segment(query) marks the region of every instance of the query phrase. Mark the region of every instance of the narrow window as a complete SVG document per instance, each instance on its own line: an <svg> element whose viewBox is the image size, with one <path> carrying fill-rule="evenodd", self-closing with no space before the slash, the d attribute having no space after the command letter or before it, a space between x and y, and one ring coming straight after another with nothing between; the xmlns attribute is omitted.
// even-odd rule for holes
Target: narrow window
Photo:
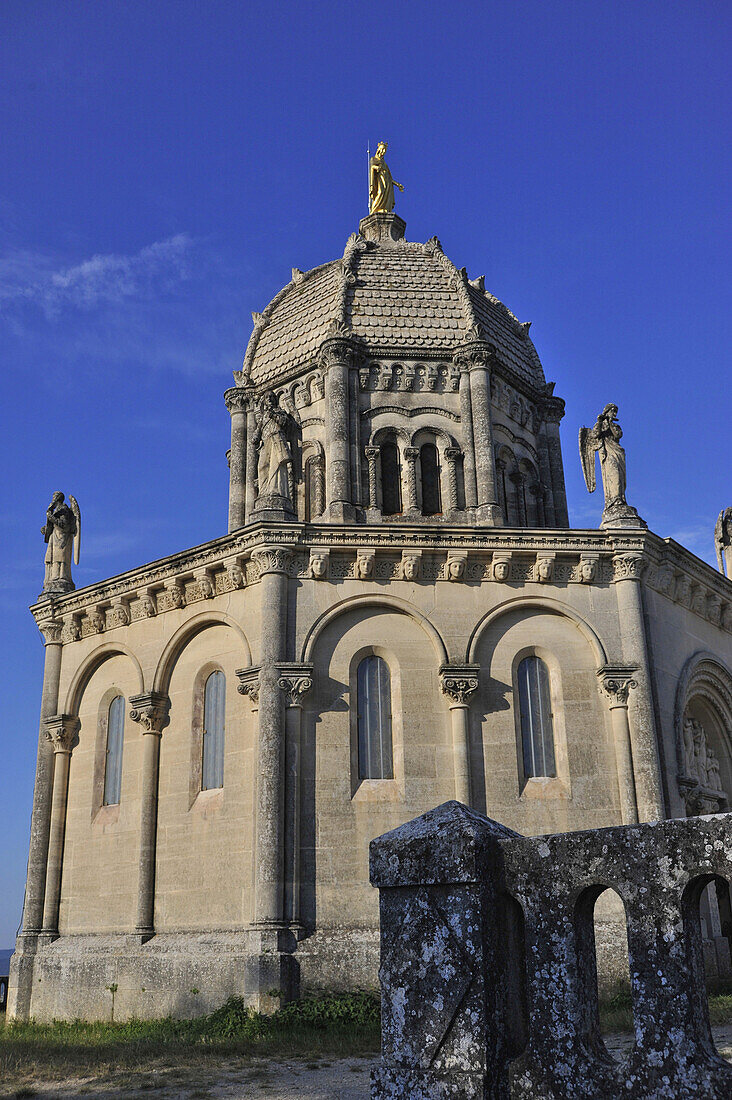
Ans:
<svg viewBox="0 0 732 1100"><path fill-rule="evenodd" d="M519 703L523 752L524 777L555 777L556 773L549 676L546 664L537 656L530 656L521 661L518 670Z"/></svg>
<svg viewBox="0 0 732 1100"><path fill-rule="evenodd" d="M207 679L204 691L204 720L203 741L202 790L223 788L224 762L225 720L225 675L220 671L214 671Z"/></svg>
<svg viewBox="0 0 732 1100"><path fill-rule="evenodd" d="M391 691L389 667L382 658L373 655L365 658L358 666L357 681L358 731L359 779L393 779Z"/></svg>
<svg viewBox="0 0 732 1100"><path fill-rule="evenodd" d="M104 805L116 805L120 803L124 726L124 708L125 704L123 696L116 696L110 703L108 714L106 758L105 762Z"/></svg>
<svg viewBox="0 0 732 1100"><path fill-rule="evenodd" d="M384 515L393 515L402 513L400 462L396 443L388 442L381 447L382 509Z"/></svg>
<svg viewBox="0 0 732 1100"><path fill-rule="evenodd" d="M440 478L437 447L431 443L421 445L420 452L420 460L422 487L422 511L424 515L436 515L442 512L440 488Z"/></svg>

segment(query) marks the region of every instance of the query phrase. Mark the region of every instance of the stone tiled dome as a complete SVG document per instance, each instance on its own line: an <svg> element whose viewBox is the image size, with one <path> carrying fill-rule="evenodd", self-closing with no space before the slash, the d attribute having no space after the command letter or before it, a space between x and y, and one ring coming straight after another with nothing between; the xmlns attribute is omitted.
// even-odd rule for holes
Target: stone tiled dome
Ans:
<svg viewBox="0 0 732 1100"><path fill-rule="evenodd" d="M255 325L245 356L243 374L253 386L275 384L313 365L319 347L335 325L345 325L361 341L369 355L416 358L429 352L449 356L462 341L478 336L494 344L498 358L523 380L542 390L545 382L540 360L524 325L497 299L485 291L482 278L469 281L464 268L459 271L445 255L436 237L425 243L406 242L402 236L404 223L394 215L375 215L361 222L361 233L350 236L343 257L304 273L294 269L292 281L276 295L262 314L253 314Z"/></svg>

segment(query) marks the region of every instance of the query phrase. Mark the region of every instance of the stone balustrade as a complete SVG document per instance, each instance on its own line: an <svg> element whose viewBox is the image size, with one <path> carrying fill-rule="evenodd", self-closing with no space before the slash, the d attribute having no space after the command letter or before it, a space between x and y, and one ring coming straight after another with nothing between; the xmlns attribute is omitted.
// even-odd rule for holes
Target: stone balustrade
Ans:
<svg viewBox="0 0 732 1100"><path fill-rule="evenodd" d="M525 838L456 802L450 802L371 842L370 881L380 889L382 1017L382 1061L372 1074L372 1100L464 1100L516 1098L523 1100L678 1100L682 1097L718 1100L732 1096L732 1067L714 1049L708 1017L699 908L701 894L712 879L732 879L732 813ZM593 915L596 898L608 887L618 892L625 906L636 1042L625 1063L612 1061L600 1033Z"/></svg>

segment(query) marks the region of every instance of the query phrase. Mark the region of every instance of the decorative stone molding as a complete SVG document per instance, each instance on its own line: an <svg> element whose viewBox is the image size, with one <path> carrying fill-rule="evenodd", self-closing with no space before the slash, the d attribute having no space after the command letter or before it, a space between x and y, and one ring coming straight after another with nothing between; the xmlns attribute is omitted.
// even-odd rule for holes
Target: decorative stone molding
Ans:
<svg viewBox="0 0 732 1100"><path fill-rule="evenodd" d="M311 690L313 684L312 674L313 665L293 664L282 664L277 666L279 673L278 686L283 692L288 706L302 706L303 697Z"/></svg>
<svg viewBox="0 0 732 1100"><path fill-rule="evenodd" d="M76 716L64 714L58 714L45 719L45 739L51 743L54 753L62 753L71 754L73 743L80 727L80 719Z"/></svg>
<svg viewBox="0 0 732 1100"><path fill-rule="evenodd" d="M630 690L637 686L637 682L634 678L634 674L638 671L636 666L618 666L606 665L597 671L600 694L609 701L610 710L616 707L627 707Z"/></svg>
<svg viewBox="0 0 732 1100"><path fill-rule="evenodd" d="M259 578L269 573L278 573L290 575L293 563L293 553L290 548L282 546L269 546L263 548L259 548L252 552L252 559L257 567Z"/></svg>
<svg viewBox="0 0 732 1100"><path fill-rule="evenodd" d="M320 580L324 580L328 578L329 572L329 559L330 555L328 550L312 549L310 553L309 564L309 574L313 579Z"/></svg>
<svg viewBox="0 0 732 1100"><path fill-rule="evenodd" d="M166 694L154 691L130 697L129 702L131 706L130 717L133 721L139 723L145 733L152 733L160 736L169 723L170 699Z"/></svg>
<svg viewBox="0 0 732 1100"><path fill-rule="evenodd" d="M459 367L453 363L396 362L392 363L371 362L359 368L359 387L363 392L372 391L415 392L424 391L442 393L459 391Z"/></svg>
<svg viewBox="0 0 732 1100"><path fill-rule="evenodd" d="M112 629L118 627L128 626L130 622L130 613L127 600L123 597L116 597L113 601L108 617L108 628Z"/></svg>
<svg viewBox="0 0 732 1100"><path fill-rule="evenodd" d="M106 627L106 617L104 612L100 607L96 607L87 612L87 619L90 629L90 633L94 633L99 634L103 633Z"/></svg>
<svg viewBox="0 0 732 1100"><path fill-rule="evenodd" d="M451 581L461 581L465 579L467 560L467 552L452 551L448 553L446 568L446 578Z"/></svg>
<svg viewBox="0 0 732 1100"><path fill-rule="evenodd" d="M613 577L614 581L628 579L641 580L646 563L642 555L628 554L617 554L613 556Z"/></svg>
<svg viewBox="0 0 732 1100"><path fill-rule="evenodd" d="M82 636L81 617L79 614L70 614L64 622L64 626L62 636L62 641L71 643L80 640Z"/></svg>
<svg viewBox="0 0 732 1100"><path fill-rule="evenodd" d="M554 577L555 555L551 554L541 554L537 556L536 567L536 580L540 583L553 583Z"/></svg>
<svg viewBox="0 0 732 1100"><path fill-rule="evenodd" d="M447 665L439 669L441 691L448 697L451 706L467 706L472 696L479 686L479 665Z"/></svg>
<svg viewBox="0 0 732 1100"><path fill-rule="evenodd" d="M248 697L254 708L258 707L259 702L260 682L260 670L259 666L253 666L248 668L235 670L239 683L237 689L238 693Z"/></svg>
<svg viewBox="0 0 732 1100"><path fill-rule="evenodd" d="M151 587L146 587L138 591L137 595L139 604L140 618L149 618L154 617L157 613L157 606L154 591Z"/></svg>

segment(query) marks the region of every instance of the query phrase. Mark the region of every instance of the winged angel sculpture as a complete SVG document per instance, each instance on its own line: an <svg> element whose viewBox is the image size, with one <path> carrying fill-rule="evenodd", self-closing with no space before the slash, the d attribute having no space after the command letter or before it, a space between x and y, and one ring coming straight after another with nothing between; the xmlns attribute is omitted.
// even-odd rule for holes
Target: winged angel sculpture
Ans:
<svg viewBox="0 0 732 1100"><path fill-rule="evenodd" d="M80 510L76 499L70 495L67 504L63 492L55 491L47 511L46 524L40 529L46 543L44 593L61 594L74 589L71 571L72 556L75 565L79 562L81 526Z"/></svg>
<svg viewBox="0 0 732 1100"><path fill-rule="evenodd" d="M579 434L579 449L586 486L590 494L596 489L595 454L599 455L604 497L603 526L616 525L645 525L636 512L626 501L626 461L625 450L620 442L623 433L617 419L618 407L612 403L605 406L593 428L581 427Z"/></svg>
<svg viewBox="0 0 732 1100"><path fill-rule="evenodd" d="M720 512L716 523L714 537L718 564L720 572L732 578L732 507L728 507Z"/></svg>

